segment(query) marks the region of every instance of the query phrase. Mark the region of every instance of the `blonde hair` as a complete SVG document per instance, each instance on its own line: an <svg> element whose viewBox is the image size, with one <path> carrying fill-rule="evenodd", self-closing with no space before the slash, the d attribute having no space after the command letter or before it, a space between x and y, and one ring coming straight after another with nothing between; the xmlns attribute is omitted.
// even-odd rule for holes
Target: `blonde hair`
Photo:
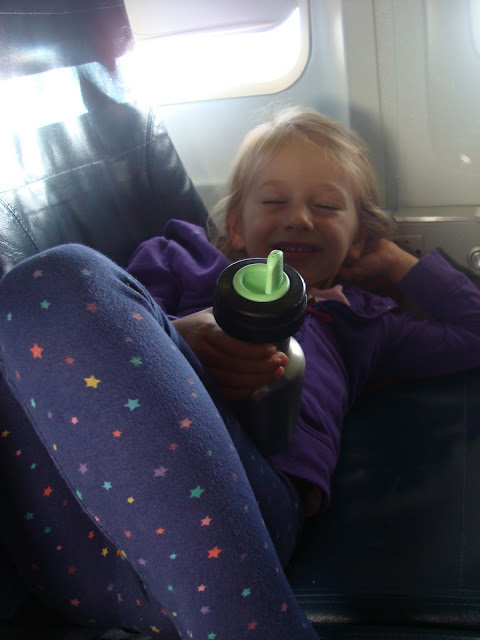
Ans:
<svg viewBox="0 0 480 640"><path fill-rule="evenodd" d="M233 249L229 235L229 217L240 213L246 196L256 175L283 145L293 139L300 137L322 147L345 178L349 181L353 194L359 221L360 230L366 232L366 244L376 238L393 236L394 224L392 217L381 208L381 195L373 169L369 160L366 145L357 134L338 122L312 109L300 107L289 107L280 111L270 120L256 127L247 134L240 147L226 189L226 194L214 208L209 216L208 227L211 242L221 250L229 259L234 260L244 257Z"/></svg>

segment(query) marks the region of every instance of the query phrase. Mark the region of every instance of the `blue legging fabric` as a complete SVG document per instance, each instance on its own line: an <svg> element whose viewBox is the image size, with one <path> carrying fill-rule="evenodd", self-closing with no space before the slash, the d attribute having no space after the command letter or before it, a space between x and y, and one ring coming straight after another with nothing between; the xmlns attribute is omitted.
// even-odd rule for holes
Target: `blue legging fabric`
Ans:
<svg viewBox="0 0 480 640"><path fill-rule="evenodd" d="M37 596L74 623L119 626L159 639L238 640L245 638L304 640L318 638L297 603L283 572L301 531L301 508L291 483L259 454L203 372L202 367L156 303L137 281L107 258L81 245L67 245L46 251L17 265L0 283L0 333L3 375L25 415L14 428L1 430L0 461L14 523L16 561Z"/></svg>

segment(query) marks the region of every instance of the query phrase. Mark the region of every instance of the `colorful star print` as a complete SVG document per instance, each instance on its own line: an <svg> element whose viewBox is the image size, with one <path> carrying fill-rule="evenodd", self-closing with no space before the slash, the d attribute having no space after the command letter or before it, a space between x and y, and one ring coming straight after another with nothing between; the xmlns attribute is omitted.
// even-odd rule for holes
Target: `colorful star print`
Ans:
<svg viewBox="0 0 480 640"><path fill-rule="evenodd" d="M30 350L32 353L34 359L39 358L41 359L42 357L42 353L44 350L45 349L41 347L36 343L35 342L33 346Z"/></svg>
<svg viewBox="0 0 480 640"><path fill-rule="evenodd" d="M102 380L96 379L94 375L92 375L88 378L84 378L84 379L86 383L86 387L91 387L96 389L101 381Z"/></svg>
<svg viewBox="0 0 480 640"><path fill-rule="evenodd" d="M137 408L141 406L138 399L128 399L127 403L123 406L130 409L130 411L132 411Z"/></svg>

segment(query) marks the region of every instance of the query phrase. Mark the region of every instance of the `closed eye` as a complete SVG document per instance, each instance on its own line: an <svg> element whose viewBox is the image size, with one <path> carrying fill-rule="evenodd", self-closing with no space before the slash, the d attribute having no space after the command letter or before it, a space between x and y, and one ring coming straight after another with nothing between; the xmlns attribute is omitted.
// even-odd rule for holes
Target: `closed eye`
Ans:
<svg viewBox="0 0 480 640"><path fill-rule="evenodd" d="M337 205L331 204L325 204L319 203L314 205L316 208L329 210L332 211L336 211L340 209L341 208Z"/></svg>
<svg viewBox="0 0 480 640"><path fill-rule="evenodd" d="M262 204L268 205L269 204L286 204L286 201L282 200L264 200L266 201L262 201Z"/></svg>

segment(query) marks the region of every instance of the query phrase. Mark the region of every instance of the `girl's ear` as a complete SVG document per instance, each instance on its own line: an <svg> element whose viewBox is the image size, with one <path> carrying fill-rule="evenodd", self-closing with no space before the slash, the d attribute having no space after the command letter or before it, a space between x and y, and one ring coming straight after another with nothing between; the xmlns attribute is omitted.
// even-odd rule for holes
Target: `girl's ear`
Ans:
<svg viewBox="0 0 480 640"><path fill-rule="evenodd" d="M227 215L227 234L230 239L232 248L236 251L242 251L245 249L245 245L243 231L242 218L240 212L236 208L230 210Z"/></svg>

